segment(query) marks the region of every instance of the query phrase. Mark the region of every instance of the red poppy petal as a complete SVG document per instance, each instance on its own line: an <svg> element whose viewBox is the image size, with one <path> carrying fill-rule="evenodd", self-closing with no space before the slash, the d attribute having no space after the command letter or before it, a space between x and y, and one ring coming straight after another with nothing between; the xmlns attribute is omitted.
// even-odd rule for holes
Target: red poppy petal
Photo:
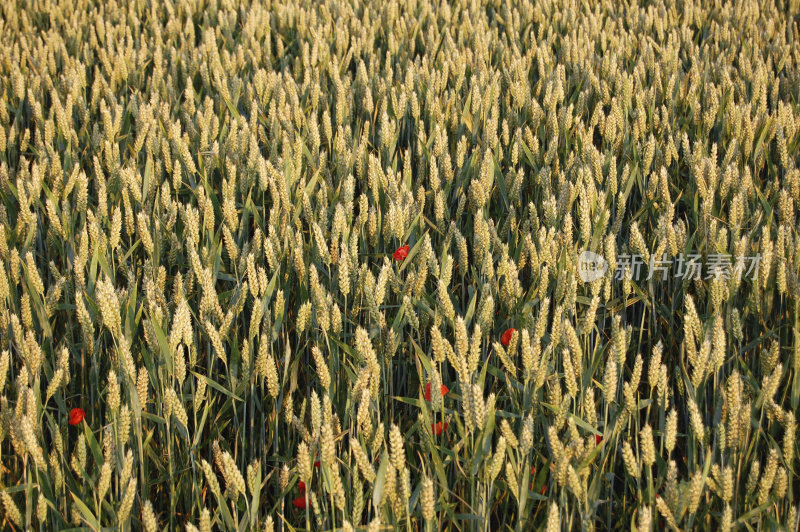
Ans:
<svg viewBox="0 0 800 532"><path fill-rule="evenodd" d="M300 480L298 486L301 493L304 493L306 489L306 486L304 482Z"/></svg>
<svg viewBox="0 0 800 532"><path fill-rule="evenodd" d="M447 386L443 385L441 385L441 395L444 396L449 392L449 388Z"/></svg>
<svg viewBox="0 0 800 532"><path fill-rule="evenodd" d="M85 413L83 409L79 408L73 408L70 413L69 419L68 421L70 425L76 425L80 423L85 417Z"/></svg>
<svg viewBox="0 0 800 532"><path fill-rule="evenodd" d="M403 245L396 250L393 254L393 258L398 261L402 261L407 257L410 247L407 245Z"/></svg>
<svg viewBox="0 0 800 532"><path fill-rule="evenodd" d="M445 422L446 423L438 422L434 425L432 425L432 432L434 432L437 436L443 434L441 433L445 431L449 428L449 423Z"/></svg>
<svg viewBox="0 0 800 532"><path fill-rule="evenodd" d="M441 423L443 422L438 422L434 425L432 425L432 432L433 432L437 435L441 435L442 433L443 432L447 430L449 426L448 422Z"/></svg>
<svg viewBox="0 0 800 532"><path fill-rule="evenodd" d="M502 334L501 338L501 342L504 346L508 346L511 340L513 333L517 330L514 328L509 328Z"/></svg>
<svg viewBox="0 0 800 532"><path fill-rule="evenodd" d="M596 444L600 445L599 444L603 441L603 437L601 435L597 435L595 436Z"/></svg>
<svg viewBox="0 0 800 532"><path fill-rule="evenodd" d="M305 497L298 497L293 500L292 503L295 507L302 509L305 509L306 507Z"/></svg>
<svg viewBox="0 0 800 532"><path fill-rule="evenodd" d="M430 391L431 387L431 383L427 383L425 386L424 391L424 397L426 401L431 401L431 393Z"/></svg>

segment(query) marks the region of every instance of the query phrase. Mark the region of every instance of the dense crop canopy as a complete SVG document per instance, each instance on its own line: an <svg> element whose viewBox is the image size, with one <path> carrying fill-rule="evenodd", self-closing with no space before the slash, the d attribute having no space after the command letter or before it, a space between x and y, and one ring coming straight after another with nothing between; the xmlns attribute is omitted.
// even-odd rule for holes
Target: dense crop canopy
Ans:
<svg viewBox="0 0 800 532"><path fill-rule="evenodd" d="M688 1L320 0L3 0L0 14L0 530L392 530L798 530L796 415L800 402L800 107L800 13L797 0Z"/></svg>

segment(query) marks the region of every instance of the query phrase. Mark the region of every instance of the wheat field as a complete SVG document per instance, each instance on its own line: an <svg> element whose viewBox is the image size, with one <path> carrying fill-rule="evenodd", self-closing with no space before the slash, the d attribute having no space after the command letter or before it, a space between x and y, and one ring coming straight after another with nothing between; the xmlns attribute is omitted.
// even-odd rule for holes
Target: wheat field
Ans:
<svg viewBox="0 0 800 532"><path fill-rule="evenodd" d="M683 1L319 0L6 0L0 11L0 530L354 531L701 530L798 530L797 411L800 401L800 1Z"/></svg>

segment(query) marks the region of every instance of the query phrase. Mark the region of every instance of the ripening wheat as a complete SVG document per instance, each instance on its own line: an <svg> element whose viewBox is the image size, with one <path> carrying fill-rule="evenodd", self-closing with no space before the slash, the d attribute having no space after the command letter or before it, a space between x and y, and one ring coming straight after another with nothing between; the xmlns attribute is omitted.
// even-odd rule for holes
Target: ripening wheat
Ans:
<svg viewBox="0 0 800 532"><path fill-rule="evenodd" d="M797 419L800 390L800 4L797 0L597 2L223 0L66 2L7 0L0 13L0 529L179 530L640 530L798 530Z"/></svg>

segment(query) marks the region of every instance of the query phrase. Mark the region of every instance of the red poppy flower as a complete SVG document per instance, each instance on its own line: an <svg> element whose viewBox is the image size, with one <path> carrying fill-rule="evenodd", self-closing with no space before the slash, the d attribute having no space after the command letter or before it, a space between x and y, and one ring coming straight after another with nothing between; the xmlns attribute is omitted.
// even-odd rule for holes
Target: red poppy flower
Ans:
<svg viewBox="0 0 800 532"><path fill-rule="evenodd" d="M545 495L547 488L546 484L544 485L543 485L540 491L540 494Z"/></svg>
<svg viewBox="0 0 800 532"><path fill-rule="evenodd" d="M320 461L315 461L314 463L314 467L315 467L319 468L320 466Z"/></svg>
<svg viewBox="0 0 800 532"><path fill-rule="evenodd" d="M76 425L80 423L85 417L85 411L80 408L73 408L70 413L69 417L69 421L68 421L70 425Z"/></svg>
<svg viewBox="0 0 800 532"><path fill-rule="evenodd" d="M292 501L292 504L296 507L301 509L305 509L306 507L306 503L305 498L306 497L303 496L296 498Z"/></svg>
<svg viewBox="0 0 800 532"><path fill-rule="evenodd" d="M409 245L403 245L398 248L393 254L393 258L397 261L401 261L405 259L408 254L410 249Z"/></svg>
<svg viewBox="0 0 800 532"><path fill-rule="evenodd" d="M431 401L431 383L427 383L424 389L424 396L426 401ZM449 388L442 384L440 390L441 396L445 396L449 392Z"/></svg>
<svg viewBox="0 0 800 532"><path fill-rule="evenodd" d="M501 342L504 346L508 346L511 340L513 333L517 330L514 328L509 328L502 334L501 338Z"/></svg>
<svg viewBox="0 0 800 532"><path fill-rule="evenodd" d="M306 488L306 486L304 482L303 481L299 481L298 488L299 486L299 491L300 491L302 495L305 492Z"/></svg>
<svg viewBox="0 0 800 532"><path fill-rule="evenodd" d="M603 437L600 435L595 435L596 444L598 445L603 441Z"/></svg>
<svg viewBox="0 0 800 532"><path fill-rule="evenodd" d="M445 431L449 428L449 423L445 422L443 424L440 420L440 422L438 422L434 425L432 425L432 430L437 436L443 434L441 433Z"/></svg>

